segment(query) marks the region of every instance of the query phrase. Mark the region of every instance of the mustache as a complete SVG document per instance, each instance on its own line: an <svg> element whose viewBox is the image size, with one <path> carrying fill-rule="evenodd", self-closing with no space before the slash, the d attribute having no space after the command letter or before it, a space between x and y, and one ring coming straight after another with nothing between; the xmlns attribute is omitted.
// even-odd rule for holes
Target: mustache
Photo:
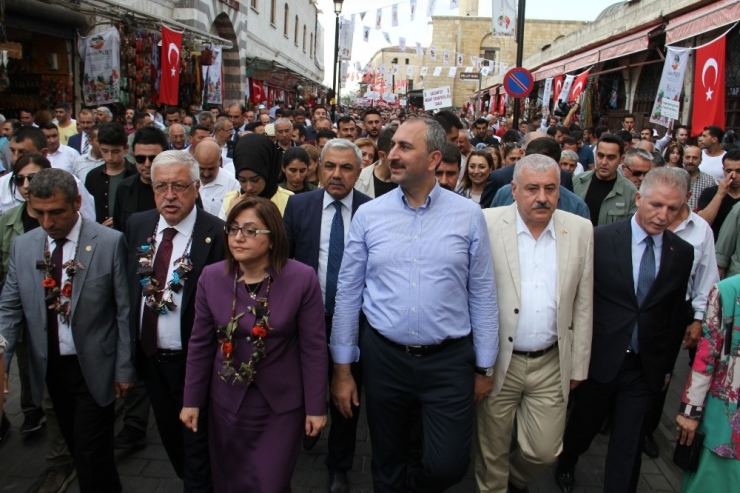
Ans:
<svg viewBox="0 0 740 493"><path fill-rule="evenodd" d="M171 200L164 200L161 205L161 207L174 206L182 209L182 205L179 201L175 200L169 201Z"/></svg>
<svg viewBox="0 0 740 493"><path fill-rule="evenodd" d="M398 168L405 169L406 167L402 162L401 164L400 160L395 159L390 161L390 166L394 168Z"/></svg>
<svg viewBox="0 0 740 493"><path fill-rule="evenodd" d="M542 209L546 209L549 210L552 208L550 203L548 202L535 202L532 207L532 210Z"/></svg>
<svg viewBox="0 0 740 493"><path fill-rule="evenodd" d="M328 181L328 185L336 185L345 186L345 182L343 179L337 178L332 178Z"/></svg>

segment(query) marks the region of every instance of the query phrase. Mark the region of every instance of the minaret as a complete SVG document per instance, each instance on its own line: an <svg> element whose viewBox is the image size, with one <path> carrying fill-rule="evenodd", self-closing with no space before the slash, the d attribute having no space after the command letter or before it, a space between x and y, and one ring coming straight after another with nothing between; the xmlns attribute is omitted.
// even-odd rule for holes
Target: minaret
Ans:
<svg viewBox="0 0 740 493"><path fill-rule="evenodd" d="M478 16L479 4L478 0L460 0L460 4L459 13L460 16L465 16L476 17Z"/></svg>

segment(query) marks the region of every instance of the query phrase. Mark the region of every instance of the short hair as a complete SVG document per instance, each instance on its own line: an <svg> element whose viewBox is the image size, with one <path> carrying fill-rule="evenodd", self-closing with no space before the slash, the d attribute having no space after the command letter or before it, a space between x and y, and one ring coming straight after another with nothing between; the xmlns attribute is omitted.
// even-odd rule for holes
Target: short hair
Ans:
<svg viewBox="0 0 740 493"><path fill-rule="evenodd" d="M650 173L646 174L641 184L639 192L641 197L647 197L651 196L654 189L659 186L664 186L678 190L682 197L686 195L688 190L686 181L681 175L676 173L673 168L663 167L652 169Z"/></svg>
<svg viewBox="0 0 740 493"><path fill-rule="evenodd" d="M689 131L689 129L687 125L680 124L674 127L674 135L681 129L685 129L688 133Z"/></svg>
<svg viewBox="0 0 740 493"><path fill-rule="evenodd" d="M566 159L578 162L578 155L575 151L569 150L562 150L561 154L559 162L560 162L565 159Z"/></svg>
<svg viewBox="0 0 740 493"><path fill-rule="evenodd" d="M534 155L546 155L557 163L559 163L561 158L562 149L558 142L553 138L548 136L549 137L541 137L530 141L527 146L525 152L525 156Z"/></svg>
<svg viewBox="0 0 740 493"><path fill-rule="evenodd" d="M294 123L292 129L298 131L299 137L306 137L306 129L304 125L296 123Z"/></svg>
<svg viewBox="0 0 740 493"><path fill-rule="evenodd" d="M363 121L364 121L366 116L371 115L376 115L380 117L381 117L380 111L374 108L370 108L365 111L363 115Z"/></svg>
<svg viewBox="0 0 740 493"><path fill-rule="evenodd" d="M158 109L156 104L152 103L148 103L146 106L146 109L149 110L153 110L157 111Z"/></svg>
<svg viewBox="0 0 740 493"><path fill-rule="evenodd" d="M58 168L47 168L39 171L29 185L28 194L36 198L44 199L48 199L60 192L67 203L74 205L79 193L76 180L73 175L68 172Z"/></svg>
<svg viewBox="0 0 740 493"><path fill-rule="evenodd" d="M108 122L100 125L97 136L97 139L100 144L125 147L128 143L128 136L125 129L120 123L114 122Z"/></svg>
<svg viewBox="0 0 740 493"><path fill-rule="evenodd" d="M18 143L21 143L27 140L30 140L34 147L39 152L47 148L47 141L46 137L40 128L29 126L23 126L12 134L11 141Z"/></svg>
<svg viewBox="0 0 740 493"><path fill-rule="evenodd" d="M568 136L570 137L565 137L562 142L562 146L569 145L573 146L573 145L577 146L577 142L575 138Z"/></svg>
<svg viewBox="0 0 740 493"><path fill-rule="evenodd" d="M283 117L290 119L288 118L290 117L294 117L294 113L293 110L289 109L284 109L283 111L282 109ZM277 115L277 110L276 113Z"/></svg>
<svg viewBox="0 0 740 493"><path fill-rule="evenodd" d="M740 161L740 149L735 148L725 152L725 153L722 158L723 167L726 161L727 160L736 161Z"/></svg>
<svg viewBox="0 0 740 493"><path fill-rule="evenodd" d="M330 130L321 130L317 132L316 137L316 142L317 142L322 138L332 139L336 139L337 135L334 131Z"/></svg>
<svg viewBox="0 0 740 493"><path fill-rule="evenodd" d="M301 147L291 147L284 152L281 165L284 167L291 163L292 161L296 160L300 161L304 163L308 166L310 166L310 157L307 151Z"/></svg>
<svg viewBox="0 0 740 493"><path fill-rule="evenodd" d="M525 168L540 173L553 169L557 170L557 183L560 184L560 171L558 162L546 155L540 154L529 154L520 159L515 165L514 171L513 180L517 185L521 185L519 179L523 169ZM539 141L544 139L535 139Z"/></svg>
<svg viewBox="0 0 740 493"><path fill-rule="evenodd" d="M554 125L552 125L547 128L546 132L548 136L555 137L559 128L558 126Z"/></svg>
<svg viewBox="0 0 740 493"><path fill-rule="evenodd" d="M12 118L11 119L7 119L3 124L10 124L12 128L13 133L17 131L22 127L20 120Z"/></svg>
<svg viewBox="0 0 740 493"><path fill-rule="evenodd" d="M320 157L320 155L318 150L315 145L308 144L304 144L300 146L300 147L307 151L307 152L309 156L312 161L319 161Z"/></svg>
<svg viewBox="0 0 740 493"><path fill-rule="evenodd" d="M445 131L445 135L450 133L453 127L462 130L464 126L458 117L452 112L448 110L442 110L437 113L433 118L433 120L437 121Z"/></svg>
<svg viewBox="0 0 740 493"><path fill-rule="evenodd" d="M505 131L501 137L502 142L507 143L514 142L518 142L522 139L518 131L511 129L513 130L509 130Z"/></svg>
<svg viewBox="0 0 740 493"><path fill-rule="evenodd" d="M474 121L474 125L485 125L486 127L490 126L488 124L488 120L482 116Z"/></svg>
<svg viewBox="0 0 740 493"><path fill-rule="evenodd" d="M93 116L93 112L89 109L83 108L78 113L78 118L82 115L90 115L91 117Z"/></svg>
<svg viewBox="0 0 740 493"><path fill-rule="evenodd" d="M210 135L210 130L208 126L201 124L195 124L191 126L189 135L191 136L191 137L196 135L197 130L208 132Z"/></svg>
<svg viewBox="0 0 740 493"><path fill-rule="evenodd" d="M314 106L311 110L311 113L312 117L314 116L317 110L322 109L325 111L327 111L326 107L325 107L321 105L316 105L318 106Z"/></svg>
<svg viewBox="0 0 740 493"><path fill-rule="evenodd" d="M166 150L155 157L151 167L151 174L153 178L156 169L174 166L188 167L191 179L194 181L200 178L199 162L187 151L171 150Z"/></svg>
<svg viewBox="0 0 740 493"><path fill-rule="evenodd" d="M447 142L445 130L440 122L434 119L424 116L413 118L412 122L423 122L427 127L424 137L426 152L430 154L435 151L444 152L445 144Z"/></svg>
<svg viewBox="0 0 740 493"><path fill-rule="evenodd" d="M339 126L339 124L343 124L352 123L356 126L356 124L355 119L350 116L346 115L341 117L337 120L337 129Z"/></svg>
<svg viewBox="0 0 740 493"><path fill-rule="evenodd" d="M271 244L269 252L269 260L272 267L279 275L287 263L289 255L289 245L281 213L277 207L271 200L259 197L251 197L243 196L231 209L225 221L225 226L233 225L239 214L246 210L253 210L258 218L265 224ZM229 271L235 269L237 264L228 245L228 234L224 228L225 255L226 266Z"/></svg>
<svg viewBox="0 0 740 493"><path fill-rule="evenodd" d="M53 107L54 110L58 109L62 109L65 111L71 111L71 107L68 103L60 102L58 103L56 103Z"/></svg>
<svg viewBox="0 0 740 493"><path fill-rule="evenodd" d="M635 118L634 114L629 113L625 115L624 115L622 119L623 123L627 118L630 118L635 119Z"/></svg>
<svg viewBox="0 0 740 493"><path fill-rule="evenodd" d="M332 149L345 150L352 150L355 154L358 168L361 168L362 156L361 151L357 145L350 141L346 139L333 138L327 142L322 149L320 157L321 164L322 162L323 164L325 153Z"/></svg>
<svg viewBox="0 0 740 493"><path fill-rule="evenodd" d="M360 149L365 146L369 146L373 148L373 163L379 159L378 152L378 147L371 139L367 138L359 138L354 141L355 145Z"/></svg>
<svg viewBox="0 0 740 493"><path fill-rule="evenodd" d="M173 106L169 106L168 108L167 106L165 113L166 115L175 114L180 114L180 108Z"/></svg>
<svg viewBox="0 0 740 493"><path fill-rule="evenodd" d="M624 142L632 141L632 139L636 137L631 132L624 130L620 130L612 134L619 138ZM608 133L606 134L602 134L602 136L604 135L608 135Z"/></svg>
<svg viewBox="0 0 740 493"><path fill-rule="evenodd" d="M583 131L581 130L572 130L570 134L570 138L574 139L575 141L582 140L583 138Z"/></svg>
<svg viewBox="0 0 740 493"><path fill-rule="evenodd" d="M721 142L724 136L724 132L721 127L717 126L706 126L705 128L704 126L704 131L708 132L710 136L717 138L719 142Z"/></svg>
<svg viewBox="0 0 740 493"><path fill-rule="evenodd" d="M597 140L605 133L609 133L609 131L608 127L604 126L598 126L594 128L593 134Z"/></svg>
<svg viewBox="0 0 740 493"><path fill-rule="evenodd" d="M456 144L445 140L445 144L442 153L442 157L441 162L449 164L456 164L459 170L461 168L462 156L460 151Z"/></svg>
<svg viewBox="0 0 740 493"><path fill-rule="evenodd" d="M200 123L205 120L211 121L211 122L215 121L215 118L213 114L209 111L200 111L202 112L198 113L197 118L198 122Z"/></svg>
<svg viewBox="0 0 740 493"><path fill-rule="evenodd" d="M108 107L104 106L101 106L97 108L96 107L96 111L100 111L101 112L107 116L112 118L113 117L113 113L112 112Z"/></svg>
<svg viewBox="0 0 740 493"><path fill-rule="evenodd" d="M225 126L227 121L231 122L230 121L227 117L218 117L216 121L214 129L215 128L216 130L223 129L224 129Z"/></svg>
<svg viewBox="0 0 740 493"><path fill-rule="evenodd" d="M137 145L160 145L163 151L167 150L169 146L167 139L163 132L154 127L142 127L135 132L132 144L132 153Z"/></svg>
<svg viewBox="0 0 740 493"><path fill-rule="evenodd" d="M146 117L151 117L148 113L142 112L135 112L133 117L132 118L132 126L136 126L143 123Z"/></svg>
<svg viewBox="0 0 740 493"><path fill-rule="evenodd" d="M281 125L289 125L291 128L292 130L292 123L286 118L277 118L273 124L274 126Z"/></svg>
<svg viewBox="0 0 740 493"><path fill-rule="evenodd" d="M386 153L386 155L389 153L392 147L392 140L398 128L392 126L383 129L379 134L377 142L377 147L378 151L382 151Z"/></svg>
<svg viewBox="0 0 740 493"><path fill-rule="evenodd" d="M233 102L235 103L231 103L227 108L227 110L229 110L233 107L238 107L240 111L242 114L246 112L247 111L245 105L239 102Z"/></svg>
<svg viewBox="0 0 740 493"><path fill-rule="evenodd" d="M47 122L40 125L39 124L39 128L42 130L54 130L58 131L58 126L55 124L51 122Z"/></svg>
<svg viewBox="0 0 740 493"><path fill-rule="evenodd" d="M685 169L676 167L677 168L667 168L669 169L683 178L686 183L687 191L691 189L691 177L689 173Z"/></svg>
<svg viewBox="0 0 740 493"><path fill-rule="evenodd" d="M614 144L618 145L619 151L620 156L624 154L625 150L625 144L624 140L617 135L608 133L602 134L597 143L597 148L600 143Z"/></svg>
<svg viewBox="0 0 740 493"><path fill-rule="evenodd" d="M255 121L250 123L249 123L245 126L245 130L248 131L254 132L257 127L264 127L264 125L258 120Z"/></svg>

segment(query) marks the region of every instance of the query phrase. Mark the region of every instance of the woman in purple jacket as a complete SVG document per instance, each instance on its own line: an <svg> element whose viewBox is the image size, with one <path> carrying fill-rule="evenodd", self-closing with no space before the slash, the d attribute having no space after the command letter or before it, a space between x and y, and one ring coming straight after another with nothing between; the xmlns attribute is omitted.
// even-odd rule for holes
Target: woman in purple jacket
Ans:
<svg viewBox="0 0 740 493"><path fill-rule="evenodd" d="M180 418L188 429L195 430L200 409L209 406L209 442L214 491L218 493L252 491L265 493L290 491L291 475L297 461L302 435L316 436L326 424L327 366L328 362L323 303L319 282L313 269L288 258L288 245L281 216L276 206L265 198L243 198L229 213L224 230L228 247L225 261L205 267L199 279L196 300L196 317L188 349L183 409Z"/></svg>

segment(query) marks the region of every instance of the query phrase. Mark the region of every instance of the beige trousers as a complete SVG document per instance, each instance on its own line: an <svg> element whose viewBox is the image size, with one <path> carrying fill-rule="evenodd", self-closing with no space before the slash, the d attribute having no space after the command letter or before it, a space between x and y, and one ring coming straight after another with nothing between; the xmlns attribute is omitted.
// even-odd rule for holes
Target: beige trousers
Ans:
<svg viewBox="0 0 740 493"><path fill-rule="evenodd" d="M495 396L491 396L476 406L476 452L475 471L478 488L481 493L506 493L509 480L517 488L522 488L537 480L556 459L562 448L562 440L566 417L567 400L563 397L560 374L559 353L557 349L537 358L529 358L513 354L501 391ZM518 446L515 451L510 453L513 427L515 416L517 420L517 430Z"/></svg>

